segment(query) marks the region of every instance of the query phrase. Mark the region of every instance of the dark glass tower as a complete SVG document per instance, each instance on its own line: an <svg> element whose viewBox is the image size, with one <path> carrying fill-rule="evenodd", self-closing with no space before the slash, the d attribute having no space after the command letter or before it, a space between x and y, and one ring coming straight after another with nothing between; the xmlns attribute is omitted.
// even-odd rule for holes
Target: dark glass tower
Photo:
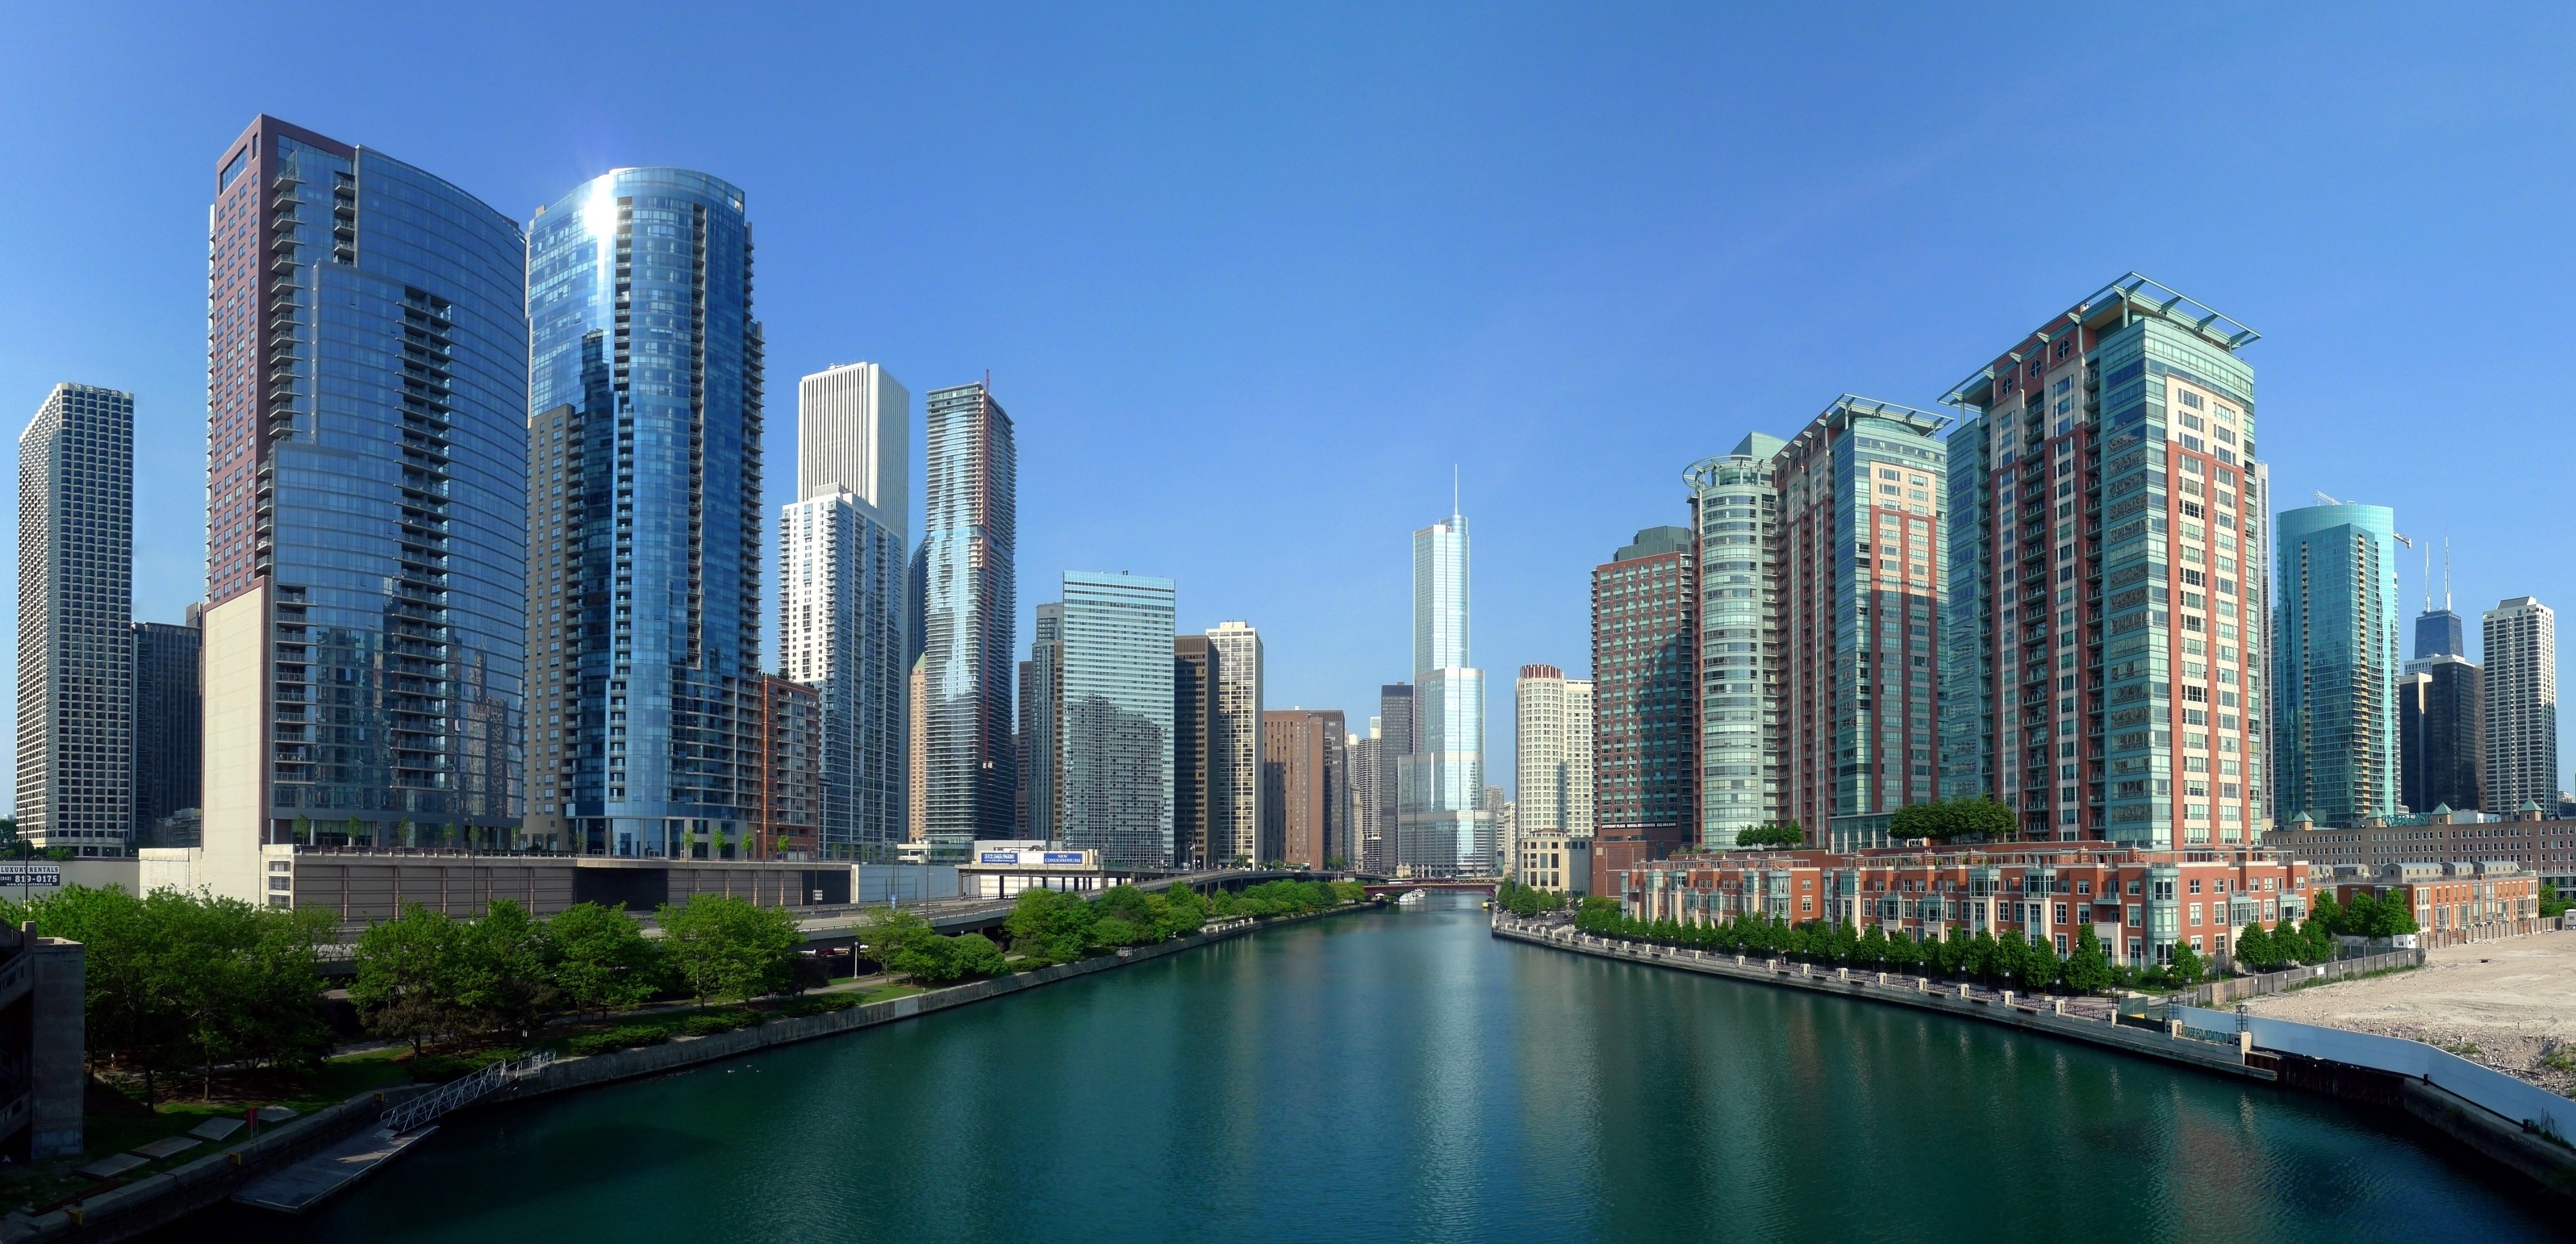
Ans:
<svg viewBox="0 0 2576 1244"><path fill-rule="evenodd" d="M138 842L150 834L161 820L182 810L200 808L202 704L201 689L201 632L196 623L196 606L190 606L188 625L141 622L132 623L134 686L133 745L133 829Z"/></svg>
<svg viewBox="0 0 2576 1244"><path fill-rule="evenodd" d="M525 648L527 335L524 238L517 224L439 176L262 115L217 160L209 255L209 593L205 621L207 879L217 891L261 901L256 846L293 839L390 845L504 841L519 824L521 676Z"/></svg>
<svg viewBox="0 0 2576 1244"><path fill-rule="evenodd" d="M2414 658L2405 664L2398 689L2401 761L2401 799L2412 813L2429 813L2441 808L2464 812L2481 810L2485 761L2483 669L2465 658L2463 621L2445 602L2441 609L2430 608L2429 595L2426 609L2415 621Z"/></svg>
<svg viewBox="0 0 2576 1244"><path fill-rule="evenodd" d="M762 328L752 315L752 238L741 190L706 174L674 168L621 169L590 181L542 211L529 231L530 413L539 504L531 507L531 838L586 854L740 858L757 794L760 761L750 742L759 686L763 385Z"/></svg>
<svg viewBox="0 0 2576 1244"><path fill-rule="evenodd" d="M1016 786L1012 712L1016 607L1015 560L1016 463L1013 424L984 383L934 390L927 397L925 525L919 597L925 677L925 799L923 834L1009 837Z"/></svg>

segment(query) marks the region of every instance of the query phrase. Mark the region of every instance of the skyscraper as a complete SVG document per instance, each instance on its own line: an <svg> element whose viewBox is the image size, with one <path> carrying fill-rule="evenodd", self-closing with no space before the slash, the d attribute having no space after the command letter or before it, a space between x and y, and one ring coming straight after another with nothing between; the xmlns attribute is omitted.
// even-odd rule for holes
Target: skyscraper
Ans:
<svg viewBox="0 0 2576 1244"><path fill-rule="evenodd" d="M1491 819L1484 807L1484 674L1470 664L1469 538L1466 520L1453 509L1452 516L1413 533L1413 609L1415 714L1411 753L1399 762L1400 796L1398 870L1415 877L1490 875L1496 868Z"/></svg>
<svg viewBox="0 0 2576 1244"><path fill-rule="evenodd" d="M517 223L442 179L386 156L261 116L217 160L209 253L209 587L204 617L206 882L217 892L264 903L258 845L286 841L506 844L521 824L522 669L531 633L528 613L530 425L529 403L528 247ZM564 642L562 620L549 617L546 643Z"/></svg>
<svg viewBox="0 0 2576 1244"><path fill-rule="evenodd" d="M161 820L186 809L200 809L202 770L201 632L197 606L190 605L185 625L142 622L132 623L134 705L131 758L133 801L132 824L137 841L155 829Z"/></svg>
<svg viewBox="0 0 2576 1244"><path fill-rule="evenodd" d="M1380 792L1378 837L1374 844L1364 844L1364 867L1374 874L1396 876L1401 849L1402 768L1414 748L1416 713L1414 689L1411 683L1394 683L1381 686L1377 764L1377 780Z"/></svg>
<svg viewBox="0 0 2576 1244"><path fill-rule="evenodd" d="M1214 733L1217 760L1212 785L1213 862L1221 866L1240 860L1258 862L1276 856L1262 855L1262 784L1260 776L1260 724L1264 701L1264 651L1258 631L1246 621L1224 621L1206 633L1215 655L1217 685Z"/></svg>
<svg viewBox="0 0 2576 1244"><path fill-rule="evenodd" d="M1016 782L1012 744L1012 685L1016 600L1016 455L1013 423L982 382L932 391L927 398L927 476L921 600L926 681L927 831L933 833L1008 837Z"/></svg>
<svg viewBox="0 0 2576 1244"><path fill-rule="evenodd" d="M1048 841L1061 839L1063 780L1059 707L1063 692L1063 602L1052 602L1036 606L1030 659L1023 663L1019 733L1028 767L1016 774L1025 819L1021 833L1031 840Z"/></svg>
<svg viewBox="0 0 2576 1244"><path fill-rule="evenodd" d="M1599 868L1615 871L1665 856L1688 840L1698 820L1696 799L1699 770L1695 649L1699 635L1697 540L1689 527L1646 528L1592 573L1596 849Z"/></svg>
<svg viewBox="0 0 2576 1244"><path fill-rule="evenodd" d="M2396 812L2400 794L2399 721L2400 632L2393 512L2380 505L2328 504L2284 510L2275 517L2275 609L2272 628L2274 805L2292 817L2305 812L2320 826L2343 827ZM2210 568L2185 565L2181 581L2192 586ZM2185 641L2185 658L2210 654ZM2202 667L2190 660L2184 673Z"/></svg>
<svg viewBox="0 0 2576 1244"><path fill-rule="evenodd" d="M2428 557L2425 608L2415 622L2415 646L2399 682L2401 795L2410 812L2429 813L2445 808L2462 812L2482 810L2485 761L2483 671L2466 659L2462 619L2452 608L2446 541L2443 603L2438 611L2432 605Z"/></svg>
<svg viewBox="0 0 2576 1244"><path fill-rule="evenodd" d="M1174 856L1173 827L1174 716L1173 660L1175 592L1172 580L1119 573L1068 572L1064 579L1061 699L1057 709L1062 838L1072 848L1097 850L1105 863L1150 867L1168 865Z"/></svg>
<svg viewBox="0 0 2576 1244"><path fill-rule="evenodd" d="M1380 718L1372 716L1367 737L1353 736L1349 745L1352 782L1354 842L1351 847L1350 861L1354 868L1375 873L1382 835L1384 793L1381 758Z"/></svg>
<svg viewBox="0 0 2576 1244"><path fill-rule="evenodd" d="M1560 668L1543 664L1522 665L1515 687L1515 831L1523 836L1550 834L1589 838L1593 832L1594 702L1592 680L1566 678Z"/></svg>
<svg viewBox="0 0 2576 1244"><path fill-rule="evenodd" d="M1290 710L1265 711L1262 720L1262 766L1266 823L1262 836L1265 844L1277 843L1275 858L1299 867L1319 869L1340 856L1338 841L1348 833L1341 806L1347 801L1347 768L1343 753L1343 714L1337 710Z"/></svg>
<svg viewBox="0 0 2576 1244"><path fill-rule="evenodd" d="M2255 843L2268 825L2262 766L2264 470L2254 458L2253 374L2236 354L2258 334L2135 274L2126 275L2025 335L1944 397L1965 416L1947 443L1951 513L1949 631L1945 748L1955 748L1946 788L1956 798L1990 793L2017 808L2026 838L2099 838L2158 850L2205 843ZM2174 929L2150 929L2153 945L2170 946Z"/></svg>
<svg viewBox="0 0 2576 1244"><path fill-rule="evenodd" d="M134 802L131 735L135 697L134 653L131 635L133 397L129 393L77 384L57 384L21 436L19 455L18 666L15 806L19 833L40 850L69 849L84 857L130 855Z"/></svg>
<svg viewBox="0 0 2576 1244"><path fill-rule="evenodd" d="M588 181L540 212L527 239L533 469L548 481L530 509L535 591L529 641L546 646L534 664L530 836L589 855L718 857L747 839L764 762L751 751L759 685L763 510L763 334L752 308L752 235L740 189L705 173L673 168L625 168ZM559 472L565 504L552 505Z"/></svg>
<svg viewBox="0 0 2576 1244"><path fill-rule="evenodd" d="M786 505L781 513L780 658L783 675L816 688L820 701L820 849L825 858L891 858L894 844L906 839L908 737L907 543L909 394L879 365L859 362L804 377L799 387L799 476L804 498Z"/></svg>
<svg viewBox="0 0 2576 1244"><path fill-rule="evenodd" d="M1209 868L1213 853L1210 831L1213 823L1213 784L1215 765L1216 657L1211 641L1204 635L1181 635L1173 640L1174 732L1174 816L1175 866Z"/></svg>
<svg viewBox="0 0 2576 1244"><path fill-rule="evenodd" d="M1950 417L1844 393L1783 449L1773 468L1778 490L1779 730L1786 754L1781 779L1784 818L1800 822L1812 840L1843 850L1885 845L1889 815L1902 806L1938 798L1938 633L1944 558L1945 447L1938 437Z"/></svg>
<svg viewBox="0 0 2576 1244"><path fill-rule="evenodd" d="M1737 833L1781 819L1784 759L1778 701L1782 680L1778 577L1779 499L1772 475L1785 441L1753 432L1727 456L1702 460L1687 472L1699 536L1703 588L1697 649L1702 676L1698 690L1698 742L1699 822L1694 833L1700 845L1717 850L1734 846Z"/></svg>
<svg viewBox="0 0 2576 1244"><path fill-rule="evenodd" d="M824 705L817 688L793 679L763 675L745 705L744 718L755 778L748 803L746 840L736 859L811 860L828 857L821 840L825 804L824 769Z"/></svg>
<svg viewBox="0 0 2576 1244"><path fill-rule="evenodd" d="M2486 765L2485 794L2487 810L2509 815L2532 801L2546 814L2555 807L2558 774L2554 611L2529 596L2507 599L2482 615Z"/></svg>

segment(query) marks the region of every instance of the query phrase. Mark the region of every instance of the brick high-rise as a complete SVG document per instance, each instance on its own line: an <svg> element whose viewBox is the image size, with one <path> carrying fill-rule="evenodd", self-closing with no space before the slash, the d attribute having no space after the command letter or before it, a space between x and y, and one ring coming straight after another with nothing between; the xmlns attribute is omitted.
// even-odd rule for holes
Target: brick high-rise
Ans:
<svg viewBox="0 0 2576 1244"><path fill-rule="evenodd" d="M1596 869L1615 870L1664 856L1687 841L1697 823L1698 753L1696 660L1699 580L1697 539L1688 527L1647 528L1592 573Z"/></svg>

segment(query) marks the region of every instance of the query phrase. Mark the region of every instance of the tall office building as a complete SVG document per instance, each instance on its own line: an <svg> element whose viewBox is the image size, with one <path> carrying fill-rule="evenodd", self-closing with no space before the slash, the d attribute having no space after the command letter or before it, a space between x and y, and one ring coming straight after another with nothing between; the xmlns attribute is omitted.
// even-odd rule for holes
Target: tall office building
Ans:
<svg viewBox="0 0 2576 1244"><path fill-rule="evenodd" d="M1466 521L1454 508L1448 519L1417 530L1413 536L1413 636L1415 711L1411 753L1399 761L1398 871L1413 877L1489 876L1496 867L1491 819L1484 807L1484 678L1470 659L1469 537Z"/></svg>
<svg viewBox="0 0 2576 1244"><path fill-rule="evenodd" d="M2288 816L2307 815L2319 826L2342 827L2396 812L2400 794L2399 731L2400 629L2393 512L2384 506L2328 504L2284 510L2274 518L2275 577L2272 633L2274 806ZM2182 581L2190 585L2196 571L2186 564Z"/></svg>
<svg viewBox="0 0 2576 1244"><path fill-rule="evenodd" d="M1701 460L1687 472L1701 551L1702 598L1699 615L1698 760L1699 812L1695 836L1701 847L1732 848L1739 833L1781 819L1784 750L1780 733L1779 500L1773 473L1785 441L1753 432L1728 455Z"/></svg>
<svg viewBox="0 0 2576 1244"><path fill-rule="evenodd" d="M1211 641L1205 635L1183 636L1173 640L1174 734L1174 834L1176 867L1201 868L1212 867L1213 782L1216 763L1216 655Z"/></svg>
<svg viewBox="0 0 2576 1244"><path fill-rule="evenodd" d="M815 688L820 698L820 850L824 858L891 859L894 844L905 840L908 786L907 536L909 395L880 365L858 362L804 377L799 386L798 474L803 498L784 507L780 519L780 662L783 675Z"/></svg>
<svg viewBox="0 0 2576 1244"><path fill-rule="evenodd" d="M2504 600L2483 615L2485 778L2486 809L2509 814L2532 802L2545 812L2557 806L2558 774L2554 611L2529 596Z"/></svg>
<svg viewBox="0 0 2576 1244"><path fill-rule="evenodd" d="M1698 821L1696 798L1699 769L1695 649L1699 642L1697 539L1689 528L1670 526L1645 529L1592 573L1596 868L1614 871L1666 856L1689 839Z"/></svg>
<svg viewBox="0 0 2576 1244"><path fill-rule="evenodd" d="M185 625L142 622L132 623L133 699L131 762L133 800L132 824L135 841L143 841L162 821L182 811L200 808L202 772L201 632L198 605L188 606Z"/></svg>
<svg viewBox="0 0 2576 1244"><path fill-rule="evenodd" d="M531 643L544 645L533 665L530 837L584 854L712 858L747 840L764 763L751 749L760 685L764 382L762 328L752 314L753 244L742 191L703 172L635 167L597 176L540 211L527 240L533 473L547 484L531 498Z"/></svg>
<svg viewBox="0 0 2576 1244"><path fill-rule="evenodd" d="M1515 686L1515 830L1522 835L1538 834L1589 837L1593 832L1593 681L1566 678L1560 668L1543 664L1522 665Z"/></svg>
<svg viewBox="0 0 2576 1244"><path fill-rule="evenodd" d="M2475 811L2483 809L2484 747L2483 672L2466 658L2462 619L2450 606L2447 549L2443 607L2434 609L2428 580L2424 612L2416 618L2414 650L2398 682L2401 796L2409 811L2426 814L2440 810Z"/></svg>
<svg viewBox="0 0 2576 1244"><path fill-rule="evenodd" d="M1055 711L1061 837L1071 848L1096 850L1109 865L1166 867L1174 857L1173 825L1174 717L1173 662L1175 591L1172 580L1119 573L1067 572L1064 578L1061 692Z"/></svg>
<svg viewBox="0 0 2576 1244"><path fill-rule="evenodd" d="M1775 462L1779 634L1778 727L1783 749L1781 817L1798 822L1814 841L1845 850L1886 845L1889 817L1897 808L1938 798L1938 667L1941 591L1945 576L1943 502L1947 482L1945 448L1938 436L1951 418L1845 393L1788 443Z"/></svg>
<svg viewBox="0 0 2576 1244"><path fill-rule="evenodd" d="M2258 841L2269 820L2263 784L2263 521L2267 480L2254 455L2253 371L2236 356L2257 334L2136 274L2126 275L2025 335L1944 397L1965 416L1948 439L1950 539L1949 684L1942 712L1952 798L1990 794L2016 807L2028 838L2102 839L2150 849ZM2174 930L2157 928L2152 942L2168 947Z"/></svg>
<svg viewBox="0 0 2576 1244"><path fill-rule="evenodd" d="M74 384L56 384L21 436L19 461L18 664L15 808L19 833L41 850L69 849L84 857L130 855L134 815L132 715L135 707L134 643L131 636L133 397L125 392Z"/></svg>
<svg viewBox="0 0 2576 1244"><path fill-rule="evenodd" d="M744 722L754 769L745 840L735 858L800 861L834 857L822 837L826 807L825 766L827 755L824 728L826 712L822 695L814 686L792 679L763 674L745 705Z"/></svg>
<svg viewBox="0 0 2576 1244"><path fill-rule="evenodd" d="M1030 659L1023 663L1019 717L1020 753L1025 756L1025 765L1016 775L1022 821L1021 835L1032 841L1055 841L1063 835L1061 727L1059 708L1063 691L1063 602L1052 602L1036 606Z"/></svg>
<svg viewBox="0 0 2576 1244"><path fill-rule="evenodd" d="M923 654L927 662L925 742L928 833L1008 837L1016 787L1011 740L1013 652L1016 621L1016 455L1013 423L982 382L932 391L927 397L927 478L920 600Z"/></svg>
<svg viewBox="0 0 2576 1244"><path fill-rule="evenodd" d="M1353 807L1352 816L1354 838L1349 861L1355 869L1374 872L1382 837L1384 789L1379 717L1370 717L1368 736L1353 735L1349 744Z"/></svg>
<svg viewBox="0 0 2576 1244"><path fill-rule="evenodd" d="M906 841L926 842L928 794L926 657L916 652L911 666L907 695L908 787Z"/></svg>
<svg viewBox="0 0 2576 1244"><path fill-rule="evenodd" d="M1377 780L1380 791L1378 837L1374 843L1363 843L1364 867L1373 874L1396 876L1401 849L1402 764L1413 750L1416 735L1414 687L1409 682L1381 685L1377 761Z"/></svg>
<svg viewBox="0 0 2576 1244"><path fill-rule="evenodd" d="M1264 705L1264 650L1257 629L1240 620L1223 622L1206 633L1215 655L1217 684L1214 728L1217 761L1212 784L1211 832L1216 842L1214 861L1221 866L1239 860L1257 862L1276 856L1262 854L1262 783L1260 777L1260 723Z"/></svg>
<svg viewBox="0 0 2576 1244"><path fill-rule="evenodd" d="M204 880L215 892L264 903L259 844L290 841L506 845L521 824L524 664L532 634L528 611L530 426L527 244L517 223L444 180L384 155L260 116L216 160L209 244L209 584L204 620ZM558 617L545 625L548 644L566 640Z"/></svg>
<svg viewBox="0 0 2576 1244"><path fill-rule="evenodd" d="M1494 856L1488 867L1493 876L1506 874L1519 855L1520 847L1513 819L1513 804L1503 789L1495 786L1486 786L1481 804L1491 825L1490 836L1495 845Z"/></svg>
<svg viewBox="0 0 2576 1244"><path fill-rule="evenodd" d="M1344 747L1344 716L1339 710L1291 710L1266 711L1262 718L1262 769L1264 789L1264 843L1277 843L1277 854L1271 857L1301 868L1320 869L1343 856L1342 842L1347 836L1348 773Z"/></svg>

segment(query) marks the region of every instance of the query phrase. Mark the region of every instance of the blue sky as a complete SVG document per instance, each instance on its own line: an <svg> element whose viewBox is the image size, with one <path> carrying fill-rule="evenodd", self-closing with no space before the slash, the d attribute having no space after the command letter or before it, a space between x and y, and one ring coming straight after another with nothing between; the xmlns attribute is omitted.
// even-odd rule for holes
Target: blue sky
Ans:
<svg viewBox="0 0 2576 1244"><path fill-rule="evenodd" d="M1923 406L2036 323L2133 268L2255 327L2261 439L2283 505L2320 491L2394 506L2408 535L2452 539L2464 613L2522 593L2575 607L2563 494L2576 422L2559 406L2569 357L2571 22L2565 10L2373 12L2370 6L2023 7L1621 6L416 6L10 6L0 13L0 137L14 191L0 200L0 417L24 420L59 379L131 389L139 400L137 616L171 621L203 591L204 227L215 156L260 111L427 167L516 217L617 165L692 165L746 187L759 245L758 307L770 340L773 494L792 486L793 377L840 360L882 361L916 393L986 373L1019 424L1023 608L1053 598L1063 569L1129 570L1177 578L1185 630L1240 616L1266 632L1272 706L1342 707L1363 723L1379 684L1408 674L1408 532L1444 513L1454 463L1474 532L1475 656L1493 680L1492 768L1509 785L1509 675L1525 661L1587 666L1587 571L1640 527L1682 520L1682 469L1753 430L1789 434L1844 391Z"/></svg>

